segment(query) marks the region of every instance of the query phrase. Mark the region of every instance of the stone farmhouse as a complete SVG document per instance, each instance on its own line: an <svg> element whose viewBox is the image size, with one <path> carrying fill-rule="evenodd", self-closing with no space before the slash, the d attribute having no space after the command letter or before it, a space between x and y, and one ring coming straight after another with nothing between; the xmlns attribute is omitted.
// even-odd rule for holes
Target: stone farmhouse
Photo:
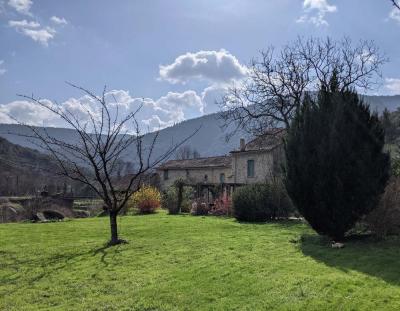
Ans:
<svg viewBox="0 0 400 311"><path fill-rule="evenodd" d="M157 172L160 178L160 186L163 191L173 184L177 179L181 179L188 185L195 187L198 195L209 198L209 188L221 185L229 196L236 187L247 184L256 183L262 183L280 175L283 156L283 135L284 131L280 129L275 130L254 139L246 143L244 139L240 139L239 148L230 152L229 155L202 158L179 160L170 160L164 163L157 168Z"/></svg>

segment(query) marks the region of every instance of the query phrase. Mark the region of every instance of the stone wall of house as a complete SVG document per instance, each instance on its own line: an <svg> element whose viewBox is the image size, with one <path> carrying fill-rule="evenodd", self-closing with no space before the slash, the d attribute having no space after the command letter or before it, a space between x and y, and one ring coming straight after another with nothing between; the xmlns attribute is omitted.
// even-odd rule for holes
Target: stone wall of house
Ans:
<svg viewBox="0 0 400 311"><path fill-rule="evenodd" d="M232 183L233 181L232 168L197 168L195 169L168 169L168 179L164 180L164 171L159 169L158 173L160 177L161 190L164 190L170 186L173 185L174 181L180 178L184 180L190 184L206 183L213 184L220 184L220 175L224 173L225 179L225 183ZM207 180L205 177L207 174Z"/></svg>
<svg viewBox="0 0 400 311"><path fill-rule="evenodd" d="M164 179L164 170L158 170L157 172L160 178L160 185L162 190L164 190L170 186L173 185L174 181L180 178L193 185L200 183L216 184L220 184L220 174L225 173L225 183L236 184L243 184L260 183L265 182L273 177L280 176L282 172L281 169L284 158L284 151L283 145L269 151L261 150L253 151L235 152L231 153L232 161L232 167L220 168L172 169L168 169L168 180ZM247 160L254 160L254 177L248 177L247 170ZM207 181L204 179L207 174Z"/></svg>
<svg viewBox="0 0 400 311"><path fill-rule="evenodd" d="M274 158L272 152L249 151L247 152L233 153L233 167L234 183L240 184L244 184L259 183L264 182L269 179L273 176L274 164ZM247 166L248 160L254 160L254 177L248 177L247 170Z"/></svg>

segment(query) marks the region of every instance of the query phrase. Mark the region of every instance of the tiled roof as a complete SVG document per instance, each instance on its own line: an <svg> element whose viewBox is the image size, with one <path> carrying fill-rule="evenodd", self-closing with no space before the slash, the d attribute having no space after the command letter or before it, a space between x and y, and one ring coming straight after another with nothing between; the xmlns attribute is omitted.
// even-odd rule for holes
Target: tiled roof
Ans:
<svg viewBox="0 0 400 311"><path fill-rule="evenodd" d="M195 158L197 159L174 160L170 160L164 163L157 168L159 169L181 169L198 168L202 168L225 167L230 167L232 161L230 156L217 156L219 157Z"/></svg>
<svg viewBox="0 0 400 311"><path fill-rule="evenodd" d="M240 152L264 150L266 151L271 150L280 145L283 143L283 138L286 132L284 129L275 129L268 131L266 134L259 136L252 140L247 143L244 150L237 149L237 150L232 151L232 153Z"/></svg>

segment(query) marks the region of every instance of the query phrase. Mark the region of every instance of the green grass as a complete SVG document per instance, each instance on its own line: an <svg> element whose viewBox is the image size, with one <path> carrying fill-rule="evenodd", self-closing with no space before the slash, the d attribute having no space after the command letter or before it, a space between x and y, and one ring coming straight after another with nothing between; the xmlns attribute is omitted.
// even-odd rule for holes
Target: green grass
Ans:
<svg viewBox="0 0 400 311"><path fill-rule="evenodd" d="M243 224L230 219L210 217L174 216L160 214L145 216L128 216L120 219L121 236L130 243L111 248L102 248L108 236L108 222L106 218L95 218L54 223L32 224L0 224L0 310L241 310L400 310L400 241L394 239L379 243L365 240L347 242L345 249L331 249L305 225L297 222L288 222L264 224Z"/></svg>

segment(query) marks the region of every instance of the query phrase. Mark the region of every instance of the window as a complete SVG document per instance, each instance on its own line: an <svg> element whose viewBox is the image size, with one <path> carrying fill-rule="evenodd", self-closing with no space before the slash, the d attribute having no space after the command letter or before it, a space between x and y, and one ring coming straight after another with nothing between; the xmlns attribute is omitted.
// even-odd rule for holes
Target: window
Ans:
<svg viewBox="0 0 400 311"><path fill-rule="evenodd" d="M254 177L254 160L248 160L247 163L247 177Z"/></svg>
<svg viewBox="0 0 400 311"><path fill-rule="evenodd" d="M186 169L186 178L190 178L189 177L190 174L188 169Z"/></svg>
<svg viewBox="0 0 400 311"><path fill-rule="evenodd" d="M220 175L220 183L225 183L225 175L226 174L222 173Z"/></svg>
<svg viewBox="0 0 400 311"><path fill-rule="evenodd" d="M208 175L205 175L204 178L204 180L206 183L208 179Z"/></svg>
<svg viewBox="0 0 400 311"><path fill-rule="evenodd" d="M164 180L168 180L169 176L168 175L168 170L164 170Z"/></svg>

